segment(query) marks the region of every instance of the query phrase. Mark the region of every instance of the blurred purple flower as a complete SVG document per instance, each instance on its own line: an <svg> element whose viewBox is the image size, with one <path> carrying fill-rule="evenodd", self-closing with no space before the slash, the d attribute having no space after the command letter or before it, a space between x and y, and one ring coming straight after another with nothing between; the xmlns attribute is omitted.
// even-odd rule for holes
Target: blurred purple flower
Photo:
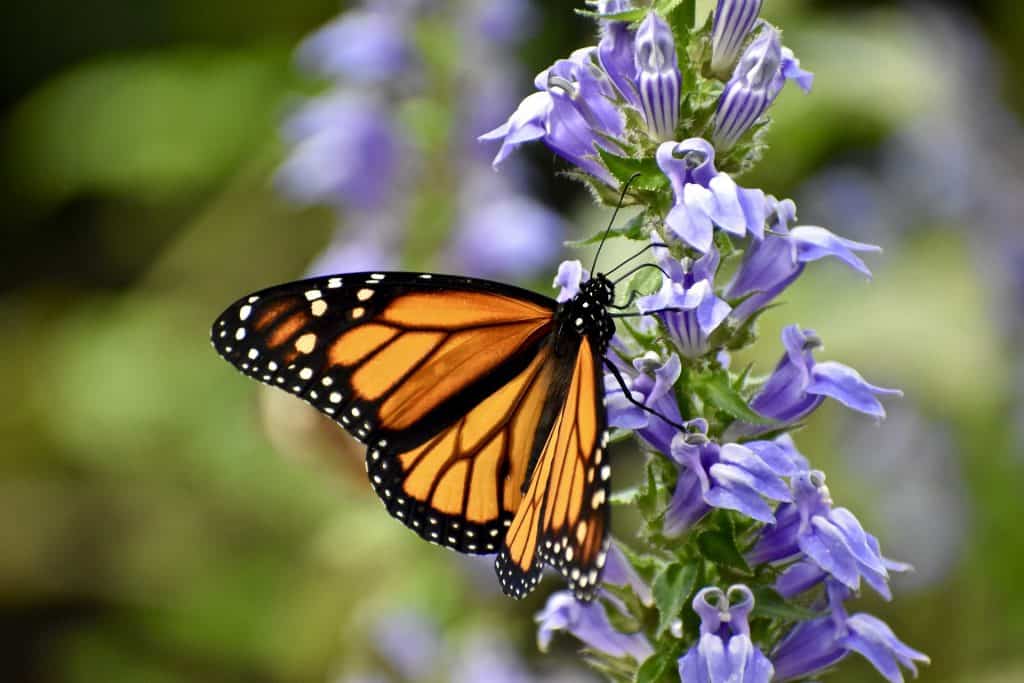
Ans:
<svg viewBox="0 0 1024 683"><path fill-rule="evenodd" d="M474 33L466 35L479 35L486 41L497 47L516 43L533 33L537 17L533 5L527 0L503 0L499 3L492 0L470 0L466 13L468 17L468 25Z"/></svg>
<svg viewBox="0 0 1024 683"><path fill-rule="evenodd" d="M597 601L586 603L578 601L569 591L558 591L550 596L544 608L536 617L538 624L538 645L542 651L546 651L555 632L561 630L566 631L582 641L586 646L616 658L631 656L638 662L644 662L654 651L643 633L627 634L620 633L612 626L601 603Z"/></svg>
<svg viewBox="0 0 1024 683"><path fill-rule="evenodd" d="M640 298L637 302L637 309L642 313L665 311L657 315L669 330L676 349L685 357L693 360L709 352L708 338L730 314L732 308L714 292L714 279L719 263L719 252L712 246L703 257L695 261L689 258L678 261L674 259L668 249L660 247L655 249L659 264L672 277L663 279L661 288L654 294ZM661 243L661 237L655 233L651 236L654 243ZM669 308L681 310L664 311Z"/></svg>
<svg viewBox="0 0 1024 683"><path fill-rule="evenodd" d="M419 680L424 673L437 670L441 663L439 659L443 649L443 644L439 635L438 625L416 611L402 611L390 614L380 620L373 629L373 641L377 650L394 668L403 677L408 680Z"/></svg>
<svg viewBox="0 0 1024 683"><path fill-rule="evenodd" d="M778 31L766 25L759 36L746 50L739 62L719 101L719 105L713 120L714 132L711 139L718 148L724 150L733 146L765 112L778 96L787 80L794 80L806 92L810 91L813 81L813 74L800 69L799 62L788 49L782 47Z"/></svg>
<svg viewBox="0 0 1024 683"><path fill-rule="evenodd" d="M688 529L714 507L739 511L750 518L766 523L776 521L771 509L764 499L784 502L793 500L788 487L781 477L794 475L796 468L774 442L750 442L742 445L733 443L718 445L707 438L707 423L702 420L695 420L688 425L688 433L677 433L672 442L670 452L672 458L681 468L676 488L665 515L663 531L670 537L677 536Z"/></svg>
<svg viewBox="0 0 1024 683"><path fill-rule="evenodd" d="M681 680L687 683L769 683L773 678L773 665L751 640L748 619L754 605L754 595L745 585L734 585L726 592L714 587L705 588L698 593L692 604L694 611L701 617L700 638L698 643L679 660L679 673Z"/></svg>
<svg viewBox="0 0 1024 683"><path fill-rule="evenodd" d="M523 195L505 192L504 196L475 192L471 189L462 193L465 200L454 238L454 255L459 270L472 275L515 279L533 275L550 263L557 254L566 230L564 222L558 214L542 204Z"/></svg>
<svg viewBox="0 0 1024 683"><path fill-rule="evenodd" d="M747 245L741 266L725 291L726 297L734 300L746 297L733 311L733 318L741 322L763 308L783 291L802 274L806 264L832 256L870 279L871 274L866 265L854 252L881 252L879 247L841 238L820 227L812 226L788 227L796 219L796 206L790 199L779 201L768 195L767 202L771 231L764 239Z"/></svg>
<svg viewBox="0 0 1024 683"><path fill-rule="evenodd" d="M833 398L849 408L880 419L885 418L885 409L876 396L902 396L902 391L875 386L869 383L856 371L849 367L835 362L816 362L812 352L823 345L813 330L801 330L797 324L784 329L782 336L785 354L765 384L750 402L750 407L761 415L785 424L795 423L809 415L828 397Z"/></svg>
<svg viewBox="0 0 1024 683"><path fill-rule="evenodd" d="M367 84L391 81L406 72L413 63L413 51L408 34L407 17L382 8L346 12L313 34L300 45L298 55L299 63L314 73L333 78L341 77L353 82Z"/></svg>
<svg viewBox="0 0 1024 683"><path fill-rule="evenodd" d="M492 683L532 683L536 680L530 673L521 659L500 639L487 635L477 635L469 640L461 649L461 655L453 662L450 679L451 683L478 683L483 680ZM411 680L422 680L427 677L422 674Z"/></svg>
<svg viewBox="0 0 1024 683"><path fill-rule="evenodd" d="M346 226L338 229L327 246L306 271L309 277L370 270L393 270L400 266L395 245L400 232L400 226L392 216L376 212L372 214L353 213L347 217Z"/></svg>
<svg viewBox="0 0 1024 683"><path fill-rule="evenodd" d="M291 154L278 170L276 181L282 192L296 201L309 204L321 203L369 210L384 206L391 202L396 190L400 164L408 151L402 143L388 107L371 97L343 90L311 101L299 110L284 125L284 135L293 146Z"/></svg>
<svg viewBox="0 0 1024 683"><path fill-rule="evenodd" d="M650 12L637 31L635 41L636 80L642 109L649 131L654 139L661 141L674 139L679 115L681 78L672 29L656 12Z"/></svg>
<svg viewBox="0 0 1024 683"><path fill-rule="evenodd" d="M570 300L579 293L581 284L589 280L591 276L579 260L562 261L559 267L556 276L553 281L553 286L559 288L559 292L556 298L560 304Z"/></svg>
<svg viewBox="0 0 1024 683"><path fill-rule="evenodd" d="M702 253L708 253L713 243L713 231L716 226L732 234L743 236L749 233L759 240L763 237L766 209L765 195L761 190L740 188L727 174L718 172L714 166L715 152L710 143L700 138L692 138L679 142L665 142L658 148L656 156L658 165L671 182L676 202L666 218L666 224L675 236Z"/></svg>
<svg viewBox="0 0 1024 683"><path fill-rule="evenodd" d="M711 70L724 78L730 74L739 57L744 42L757 20L762 4L762 0L718 0L713 18L712 39L712 55Z"/></svg>
<svg viewBox="0 0 1024 683"><path fill-rule="evenodd" d="M764 528L755 546L748 554L747 559L753 565L779 562L804 555L799 561L786 569L776 582L776 588L784 597L794 597L831 576L851 590L858 590L862 578L885 599L892 599L888 584L889 571L907 571L911 566L882 557L877 539L866 532L853 514L845 508L833 508L824 474L819 471L804 471L792 476L793 499L776 509L775 522Z"/></svg>

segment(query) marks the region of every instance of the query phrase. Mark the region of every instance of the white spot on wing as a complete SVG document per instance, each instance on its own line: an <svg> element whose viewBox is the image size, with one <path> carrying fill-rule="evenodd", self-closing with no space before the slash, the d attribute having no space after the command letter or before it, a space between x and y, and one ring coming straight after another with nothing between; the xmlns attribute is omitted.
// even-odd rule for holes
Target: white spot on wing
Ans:
<svg viewBox="0 0 1024 683"><path fill-rule="evenodd" d="M247 304L241 307L239 311L239 320L243 321L247 320L251 314L253 309L251 305Z"/></svg>
<svg viewBox="0 0 1024 683"><path fill-rule="evenodd" d="M308 301L314 301L322 297L322 292L317 289L313 289L305 292L305 296Z"/></svg>

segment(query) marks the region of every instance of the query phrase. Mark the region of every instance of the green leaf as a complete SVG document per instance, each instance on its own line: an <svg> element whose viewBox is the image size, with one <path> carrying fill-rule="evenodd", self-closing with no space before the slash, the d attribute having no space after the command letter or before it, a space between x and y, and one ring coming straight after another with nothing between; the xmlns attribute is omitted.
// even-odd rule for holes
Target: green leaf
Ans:
<svg viewBox="0 0 1024 683"><path fill-rule="evenodd" d="M737 546L733 534L725 530L705 531L697 537L697 544L703 556L712 563L745 573L750 573L750 569Z"/></svg>
<svg viewBox="0 0 1024 683"><path fill-rule="evenodd" d="M649 11L645 8L638 8L610 14L603 14L594 11L582 9L575 9L576 14L596 19L634 23L642 21L646 16Z"/></svg>
<svg viewBox="0 0 1024 683"><path fill-rule="evenodd" d="M754 586L753 590L755 598L754 617L763 617L783 620L788 622L809 620L819 617L821 613L793 603L780 596L775 590L767 586Z"/></svg>
<svg viewBox="0 0 1024 683"><path fill-rule="evenodd" d="M673 652L658 652L647 659L637 672L636 683L667 683L678 679L676 664L677 655Z"/></svg>
<svg viewBox="0 0 1024 683"><path fill-rule="evenodd" d="M608 239L621 238L637 241L647 241L650 237L650 232L647 222L647 217L644 212L634 216L621 227L607 232ZM565 246L572 248L578 248L600 243L605 238L605 231L602 231L582 240L564 242Z"/></svg>
<svg viewBox="0 0 1024 683"><path fill-rule="evenodd" d="M660 637L680 615L691 596L696 585L697 569L695 564L686 564L674 563L669 565L658 575L653 584L652 591L659 613L659 620L655 636Z"/></svg>
<svg viewBox="0 0 1024 683"><path fill-rule="evenodd" d="M631 189L653 192L661 192L669 187L669 180L657 165L657 161L652 157L637 159L617 156L599 148L599 154L602 161L615 178L623 183L638 175L631 185Z"/></svg>
<svg viewBox="0 0 1024 683"><path fill-rule="evenodd" d="M735 418L761 425L775 425L776 421L758 414L749 407L745 398L734 388L726 371L720 371L698 377L696 384L696 389L707 403Z"/></svg>

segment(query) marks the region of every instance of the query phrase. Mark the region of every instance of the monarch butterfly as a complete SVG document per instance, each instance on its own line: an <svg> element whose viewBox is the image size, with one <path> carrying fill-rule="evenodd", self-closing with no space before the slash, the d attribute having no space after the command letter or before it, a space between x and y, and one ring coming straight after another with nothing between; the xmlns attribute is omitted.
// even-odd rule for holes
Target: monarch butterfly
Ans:
<svg viewBox="0 0 1024 683"><path fill-rule="evenodd" d="M612 281L602 273L583 283L575 297L563 303L518 287L484 280L428 273L349 273L288 283L246 296L229 307L213 324L212 341L219 354L247 375L305 399L367 445L366 466L371 485L392 515L428 541L468 554L497 554L495 565L502 590L520 599L535 588L545 564L561 571L578 599L592 600L598 588L608 546L610 480L602 375L604 364L622 381L616 369L603 358L615 331Z"/></svg>

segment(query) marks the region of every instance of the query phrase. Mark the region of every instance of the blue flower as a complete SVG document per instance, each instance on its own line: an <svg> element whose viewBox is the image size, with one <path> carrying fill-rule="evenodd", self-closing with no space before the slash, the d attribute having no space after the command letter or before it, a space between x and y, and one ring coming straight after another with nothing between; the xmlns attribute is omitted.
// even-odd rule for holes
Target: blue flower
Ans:
<svg viewBox="0 0 1024 683"><path fill-rule="evenodd" d="M819 471L803 471L792 476L793 501L779 505L775 515L775 522L764 528L757 542L746 558L753 565L779 562L800 558L778 578L776 587L780 594L789 597L799 594L830 576L851 590L859 590L862 578L885 599L891 598L888 582L889 571L907 571L910 566L882 557L877 539L866 532L853 514L845 508L834 508L825 480L825 475Z"/></svg>
<svg viewBox="0 0 1024 683"><path fill-rule="evenodd" d="M714 12L712 34L712 54L711 67L713 72L724 77L729 75L739 56L744 42L757 20L762 4L762 0L718 0L717 6Z"/></svg>
<svg viewBox="0 0 1024 683"><path fill-rule="evenodd" d="M767 523L776 521L771 508L764 499L787 502L793 500L789 488L781 477L795 475L796 467L774 443L765 441L742 444L729 443L720 446L707 438L707 423L702 420L694 420L688 426L688 433L677 433L672 442L669 455L681 468L676 488L665 515L663 531L667 536L677 536L693 525L713 507L735 510L756 520Z"/></svg>
<svg viewBox="0 0 1024 683"><path fill-rule="evenodd" d="M827 590L830 615L798 623L776 647L771 655L777 681L802 680L821 672L842 660L852 651L863 655L890 683L904 683L900 667L908 668L916 678L917 670L915 662L930 663L930 659L922 653L911 648L897 638L889 626L874 616L862 613L849 616L843 603L850 595L845 587L830 581Z"/></svg>
<svg viewBox="0 0 1024 683"><path fill-rule="evenodd" d="M662 286L658 292L641 298L637 301L637 308L642 314L670 308L681 309L657 314L667 328L678 351L685 357L693 359L705 355L709 350L708 338L730 314L732 308L714 292L714 279L719 263L719 252L713 247L702 257L695 261L686 257L680 261L673 259L668 249L657 247L656 254L660 265L672 277L663 279ZM655 243L661 243L661 238L655 233L652 237Z"/></svg>
<svg viewBox="0 0 1024 683"><path fill-rule="evenodd" d="M579 601L568 591L557 591L550 596L543 610L535 616L538 625L538 647L546 652L555 631L564 630L581 640L588 647L616 658L631 657L638 662L644 662L654 651L643 633L624 634L616 630L610 622L602 604L597 601L586 603Z"/></svg>
<svg viewBox="0 0 1024 683"><path fill-rule="evenodd" d="M559 288L559 292L556 298L560 304L570 300L579 293L581 284L590 279L590 275L579 260L562 261L553 282L553 286Z"/></svg>
<svg viewBox="0 0 1024 683"><path fill-rule="evenodd" d="M813 330L801 330L797 324L783 329L782 338L786 352L765 384L750 402L750 407L761 415L785 424L798 422L812 412L829 396L851 409L881 419L885 417L885 411L877 396L902 396L902 391L875 386L869 383L854 369L836 362L816 362L812 352L823 345Z"/></svg>
<svg viewBox="0 0 1024 683"><path fill-rule="evenodd" d="M641 106L635 83L636 67L636 35L629 27L628 22L603 19L600 22L602 36L598 46L598 60L602 68L626 102L640 110ZM597 11L601 14L616 14L633 8L631 0L600 0L597 5Z"/></svg>
<svg viewBox="0 0 1024 683"><path fill-rule="evenodd" d="M652 137L660 142L674 138L679 116L681 78L672 30L656 12L650 12L638 29L635 40L635 57L637 73L637 84L643 113Z"/></svg>
<svg viewBox="0 0 1024 683"><path fill-rule="evenodd" d="M760 310L783 291L802 274L807 263L829 257L835 258L867 277L872 276L866 265L854 252L880 252L880 247L841 238L823 228L814 226L802 226L790 229L788 225L796 220L796 205L789 199L780 201L768 195L767 202L771 230L764 239L747 244L741 265L724 294L730 299L743 299L732 313L734 319L741 321Z"/></svg>
<svg viewBox="0 0 1024 683"><path fill-rule="evenodd" d="M681 373L682 365L678 356L673 353L664 361L653 352L648 352L632 361L632 366L620 367L620 373L626 382L633 400L677 423L682 422L677 401L674 393L674 386ZM668 455L677 430L665 420L641 409L627 399L616 378L610 374L605 376L605 395L609 426L632 430L658 452ZM615 353L611 359L615 362Z"/></svg>
<svg viewBox="0 0 1024 683"><path fill-rule="evenodd" d="M679 660L679 673L681 680L687 683L769 683L775 671L771 662L751 640L748 619L754 605L754 595L745 585L734 585L725 592L718 588L711 587L701 590L691 604L701 619L701 635L697 644Z"/></svg>
<svg viewBox="0 0 1024 683"><path fill-rule="evenodd" d="M502 145L493 162L496 167L523 143L537 140L541 140L556 153L585 171L611 185L616 187L617 181L597 159L597 146L602 145L607 146L608 142L598 135L576 105L576 100L582 96L583 88L574 88L573 82L556 73L556 82L544 85L543 89L526 97L505 123L479 137L480 141L502 140ZM588 111L603 111L600 101L595 101ZM558 70L564 72L569 69L563 68Z"/></svg>
<svg viewBox="0 0 1024 683"><path fill-rule="evenodd" d="M794 80L806 92L810 91L814 75L799 68L799 63L789 50L782 47L779 33L773 28L766 26L756 40L747 48L722 94L713 122L714 132L711 138L718 148L724 150L733 146L765 112L778 96L787 80Z"/></svg>
<svg viewBox="0 0 1024 683"><path fill-rule="evenodd" d="M298 51L298 61L312 72L329 77L342 77L352 82L365 83L381 83L390 81L408 71L413 61L413 50L407 32L407 19L398 12L376 9L346 12L316 32L302 43Z"/></svg>
<svg viewBox="0 0 1024 683"><path fill-rule="evenodd" d="M407 153L388 108L374 98L349 92L337 92L311 101L299 110L284 124L284 135L295 146L277 173L276 181L282 192L297 201L310 204L320 203L370 210L389 205L394 194L401 164L408 163Z"/></svg>
<svg viewBox="0 0 1024 683"><path fill-rule="evenodd" d="M679 142L665 142L657 150L656 159L660 168L670 180L675 198L674 206L666 218L666 224L675 236L702 253L707 253L713 244L713 231L716 226L734 235L743 236L749 233L757 239L762 239L766 215L765 194L760 190L740 188L726 173L719 173L714 166L715 151L711 144L700 138L692 138Z"/></svg>

